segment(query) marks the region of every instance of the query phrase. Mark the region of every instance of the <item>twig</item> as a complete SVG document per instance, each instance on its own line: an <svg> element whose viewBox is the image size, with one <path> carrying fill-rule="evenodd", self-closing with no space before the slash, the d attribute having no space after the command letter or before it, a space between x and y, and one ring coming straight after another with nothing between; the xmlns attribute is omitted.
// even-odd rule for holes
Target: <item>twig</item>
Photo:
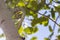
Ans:
<svg viewBox="0 0 60 40"><path fill-rule="evenodd" d="M43 14L39 13L41 15L45 17L50 19L52 21L57 25L60 26L58 23L49 17L48 17Z"/></svg>
<svg viewBox="0 0 60 40"><path fill-rule="evenodd" d="M52 35L53 33L53 35L49 36L49 38L50 40L54 34L55 27L56 24L54 23ZM58 15L55 22L57 21L60 16Z"/></svg>
<svg viewBox="0 0 60 40"><path fill-rule="evenodd" d="M54 23L53 30L54 32L55 29L55 25ZM59 15L56 19L56 21L57 21L60 16Z"/></svg>

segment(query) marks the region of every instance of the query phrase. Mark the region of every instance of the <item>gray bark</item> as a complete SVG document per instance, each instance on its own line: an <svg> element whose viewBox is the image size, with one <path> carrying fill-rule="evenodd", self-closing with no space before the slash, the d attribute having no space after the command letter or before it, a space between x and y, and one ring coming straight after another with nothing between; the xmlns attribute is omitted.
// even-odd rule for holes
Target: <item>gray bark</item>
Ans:
<svg viewBox="0 0 60 40"><path fill-rule="evenodd" d="M4 2L4 0L0 0L0 25L4 32L6 36L6 40L22 40L18 33L18 29L14 26L14 23L11 18L12 14L11 13L7 8Z"/></svg>

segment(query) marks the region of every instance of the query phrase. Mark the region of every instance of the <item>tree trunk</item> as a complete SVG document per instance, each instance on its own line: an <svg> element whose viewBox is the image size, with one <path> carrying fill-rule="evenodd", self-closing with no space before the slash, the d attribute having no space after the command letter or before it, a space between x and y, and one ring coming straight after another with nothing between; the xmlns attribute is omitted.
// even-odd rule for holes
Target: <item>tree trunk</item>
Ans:
<svg viewBox="0 0 60 40"><path fill-rule="evenodd" d="M0 25L4 32L6 36L6 40L22 40L18 33L18 31L16 27L15 28L14 23L11 18L12 14L7 8L4 2L4 0L0 0Z"/></svg>

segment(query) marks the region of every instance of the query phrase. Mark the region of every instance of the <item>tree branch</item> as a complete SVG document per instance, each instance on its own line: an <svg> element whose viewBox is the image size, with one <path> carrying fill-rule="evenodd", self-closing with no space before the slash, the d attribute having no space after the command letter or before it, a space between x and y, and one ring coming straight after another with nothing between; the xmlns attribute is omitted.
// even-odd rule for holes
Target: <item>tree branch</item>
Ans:
<svg viewBox="0 0 60 40"><path fill-rule="evenodd" d="M18 30L22 24L23 21L25 17L26 11L25 13L25 8L19 8L21 9L23 13L22 14L21 20L19 22L17 28L18 26Z"/></svg>
<svg viewBox="0 0 60 40"><path fill-rule="evenodd" d="M45 17L50 19L52 21L57 25L60 26L58 23L49 17L48 17L43 14L39 13L41 15Z"/></svg>
<svg viewBox="0 0 60 40"><path fill-rule="evenodd" d="M57 26L60 26L58 23L49 17L46 16L46 15L39 13L37 12L39 11L35 11L33 9L27 8L28 9L34 11L36 13L37 13L49 19L54 22Z"/></svg>

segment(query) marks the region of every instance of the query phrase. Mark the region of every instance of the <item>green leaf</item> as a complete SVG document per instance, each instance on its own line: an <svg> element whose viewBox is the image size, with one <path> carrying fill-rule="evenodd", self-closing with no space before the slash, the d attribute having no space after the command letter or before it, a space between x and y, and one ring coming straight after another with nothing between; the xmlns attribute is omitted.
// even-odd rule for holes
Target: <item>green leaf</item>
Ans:
<svg viewBox="0 0 60 40"><path fill-rule="evenodd" d="M52 32L53 32L53 30L51 26L49 24L49 31Z"/></svg>
<svg viewBox="0 0 60 40"><path fill-rule="evenodd" d="M43 16L41 18L40 16L40 21L38 22L43 23L41 24L47 26L48 24L48 18L47 18ZM47 15L47 17L48 17L48 16Z"/></svg>
<svg viewBox="0 0 60 40"><path fill-rule="evenodd" d="M60 28L58 28L58 34L60 32Z"/></svg>
<svg viewBox="0 0 60 40"><path fill-rule="evenodd" d="M33 8L31 8L35 11L38 10L38 5L36 1L33 1L31 4Z"/></svg>
<svg viewBox="0 0 60 40"><path fill-rule="evenodd" d="M37 40L37 37L33 37L29 40Z"/></svg>
<svg viewBox="0 0 60 40"><path fill-rule="evenodd" d="M52 3L52 0L50 0L50 3Z"/></svg>
<svg viewBox="0 0 60 40"><path fill-rule="evenodd" d="M38 5L36 1L31 1L33 2L28 2L30 3L26 6L29 8L35 11L38 9Z"/></svg>
<svg viewBox="0 0 60 40"><path fill-rule="evenodd" d="M45 3L45 0L41 0L41 3Z"/></svg>
<svg viewBox="0 0 60 40"><path fill-rule="evenodd" d="M4 34L0 34L0 38L4 37Z"/></svg>
<svg viewBox="0 0 60 40"><path fill-rule="evenodd" d="M50 9L48 5L44 5L43 9Z"/></svg>
<svg viewBox="0 0 60 40"><path fill-rule="evenodd" d="M24 0L28 2L30 0Z"/></svg>
<svg viewBox="0 0 60 40"><path fill-rule="evenodd" d="M38 28L37 27L33 27L32 33L36 33L38 30Z"/></svg>
<svg viewBox="0 0 60 40"><path fill-rule="evenodd" d="M48 25L48 21L47 20L44 24L44 26L47 26Z"/></svg>
<svg viewBox="0 0 60 40"><path fill-rule="evenodd" d="M60 40L60 35L59 36L58 34L57 39Z"/></svg>
<svg viewBox="0 0 60 40"><path fill-rule="evenodd" d="M55 11L59 12L60 15L60 4L59 6L55 6Z"/></svg>
<svg viewBox="0 0 60 40"><path fill-rule="evenodd" d="M25 12L26 10L26 16L30 16L30 9L29 11L26 7Z"/></svg>
<svg viewBox="0 0 60 40"><path fill-rule="evenodd" d="M51 10L51 15L54 20L55 18L55 12L52 8Z"/></svg>
<svg viewBox="0 0 60 40"><path fill-rule="evenodd" d="M24 32L29 35L37 32L38 30L38 28L36 27L28 27L24 29Z"/></svg>
<svg viewBox="0 0 60 40"><path fill-rule="evenodd" d="M41 0L41 1L38 5L38 10L37 11L41 10L44 6L45 4L45 0Z"/></svg>
<svg viewBox="0 0 60 40"><path fill-rule="evenodd" d="M26 6L29 8L32 8L32 5L30 3Z"/></svg>
<svg viewBox="0 0 60 40"><path fill-rule="evenodd" d="M18 2L19 3L15 6L21 7L24 7L25 5L26 4L22 1Z"/></svg>
<svg viewBox="0 0 60 40"><path fill-rule="evenodd" d="M31 24L33 27L37 24L39 23L39 19L37 18L35 19L33 19L31 23Z"/></svg>
<svg viewBox="0 0 60 40"><path fill-rule="evenodd" d="M40 24L44 25L45 26L49 25L48 24L48 20L49 22L48 18L47 18L43 16L42 17L33 19L31 25L34 26L39 23Z"/></svg>
<svg viewBox="0 0 60 40"><path fill-rule="evenodd" d="M48 38L44 38L44 40L51 40Z"/></svg>
<svg viewBox="0 0 60 40"><path fill-rule="evenodd" d="M26 16L34 16L32 17L37 18L38 15L36 15L38 14L34 12L34 11L26 9Z"/></svg>

